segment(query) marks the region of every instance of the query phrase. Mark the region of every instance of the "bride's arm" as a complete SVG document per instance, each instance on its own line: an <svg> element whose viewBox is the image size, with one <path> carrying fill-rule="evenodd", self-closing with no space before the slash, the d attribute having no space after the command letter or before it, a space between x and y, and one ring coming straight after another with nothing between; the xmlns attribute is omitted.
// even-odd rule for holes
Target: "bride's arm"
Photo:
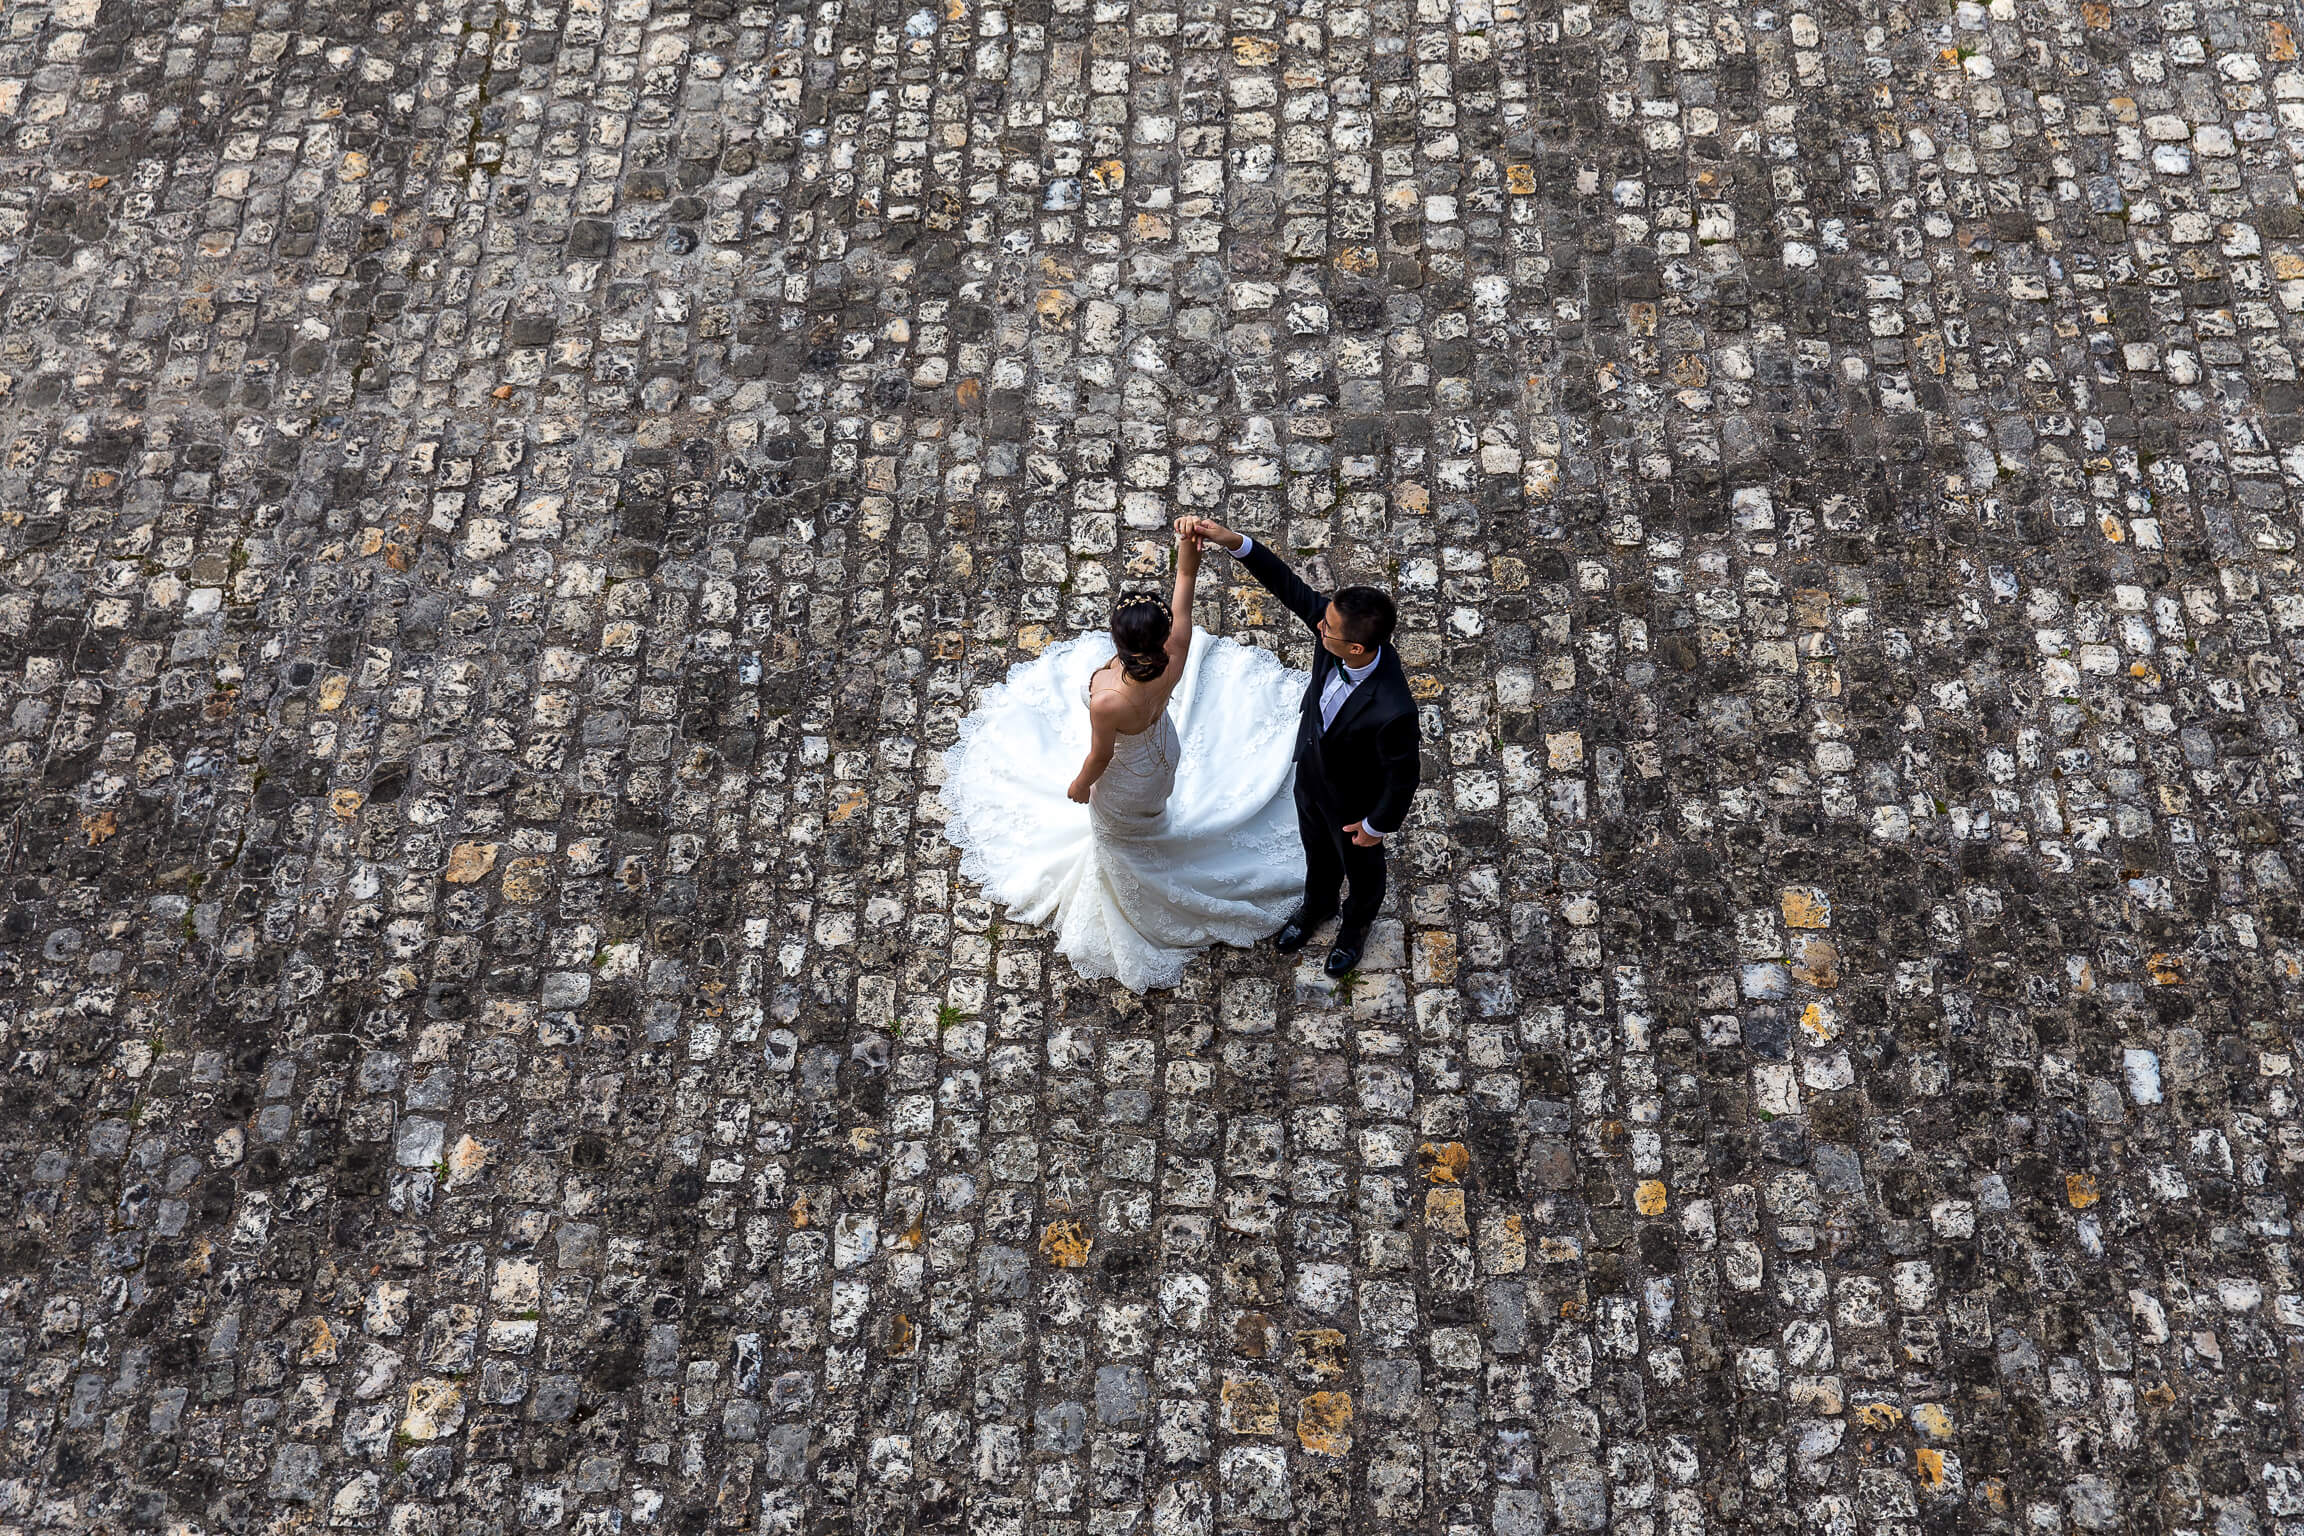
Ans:
<svg viewBox="0 0 2304 1536"><path fill-rule="evenodd" d="M1171 605L1172 624L1165 648L1170 658L1172 670L1180 665L1189 650L1193 629L1192 608L1202 553L1202 542L1197 536L1185 536L1178 539L1177 570Z"/></svg>
<svg viewBox="0 0 2304 1536"><path fill-rule="evenodd" d="M1091 733L1090 749L1077 776L1066 791L1068 799L1081 804L1089 803L1091 788L1110 764L1116 743L1116 732L1110 713L1093 699L1089 706Z"/></svg>

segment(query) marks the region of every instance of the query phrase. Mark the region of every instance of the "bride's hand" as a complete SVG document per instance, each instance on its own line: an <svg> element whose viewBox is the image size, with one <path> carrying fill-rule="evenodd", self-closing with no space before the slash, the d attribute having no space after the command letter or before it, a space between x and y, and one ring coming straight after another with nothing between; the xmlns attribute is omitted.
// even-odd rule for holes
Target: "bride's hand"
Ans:
<svg viewBox="0 0 2304 1536"><path fill-rule="evenodd" d="M1067 798L1073 802L1085 805L1090 802L1091 787L1077 779L1067 787Z"/></svg>

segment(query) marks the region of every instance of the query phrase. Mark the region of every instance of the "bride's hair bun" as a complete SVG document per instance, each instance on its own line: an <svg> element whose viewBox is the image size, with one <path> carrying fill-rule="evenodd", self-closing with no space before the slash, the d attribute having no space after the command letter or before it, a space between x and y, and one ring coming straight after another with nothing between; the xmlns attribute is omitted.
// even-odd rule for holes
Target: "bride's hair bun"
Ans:
<svg viewBox="0 0 2304 1536"><path fill-rule="evenodd" d="M1168 602L1148 594L1123 595L1115 608L1110 628L1125 676L1137 682L1150 682L1163 674L1169 661L1165 647L1174 620Z"/></svg>

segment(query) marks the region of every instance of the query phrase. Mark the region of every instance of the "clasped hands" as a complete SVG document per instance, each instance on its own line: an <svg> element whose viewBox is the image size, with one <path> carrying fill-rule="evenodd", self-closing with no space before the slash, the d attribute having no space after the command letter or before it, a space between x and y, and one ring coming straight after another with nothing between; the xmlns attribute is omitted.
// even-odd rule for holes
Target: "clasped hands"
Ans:
<svg viewBox="0 0 2304 1536"><path fill-rule="evenodd" d="M1198 545L1211 542L1230 551L1237 551L1244 541L1242 536L1211 519L1188 514L1175 518L1174 528L1180 542Z"/></svg>

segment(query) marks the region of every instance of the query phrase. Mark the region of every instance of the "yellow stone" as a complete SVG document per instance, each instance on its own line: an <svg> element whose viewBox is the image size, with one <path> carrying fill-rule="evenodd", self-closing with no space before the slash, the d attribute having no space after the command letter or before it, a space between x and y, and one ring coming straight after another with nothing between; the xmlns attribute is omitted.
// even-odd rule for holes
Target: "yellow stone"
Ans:
<svg viewBox="0 0 2304 1536"><path fill-rule="evenodd" d="M1353 1398L1348 1391L1310 1393L1300 1402L1297 1429L1298 1439L1305 1450L1324 1455L1339 1456L1347 1455L1353 1445L1350 1429L1354 1414Z"/></svg>
<svg viewBox="0 0 2304 1536"><path fill-rule="evenodd" d="M1945 1408L1940 1404L1929 1402L1914 1405L1911 1416L1914 1427L1930 1439L1943 1440L1951 1438L1954 1428L1953 1420Z"/></svg>
<svg viewBox="0 0 2304 1536"><path fill-rule="evenodd" d="M1788 929L1825 929L1830 927L1831 913L1829 898L1823 891L1810 887L1787 887L1782 891L1780 900L1784 924Z"/></svg>
<svg viewBox="0 0 2304 1536"><path fill-rule="evenodd" d="M341 181L354 181L363 179L367 176L369 169L369 159L364 153L357 151L349 151L343 157L339 174Z"/></svg>
<svg viewBox="0 0 2304 1536"><path fill-rule="evenodd" d="M1260 68L1274 63L1280 55L1278 43L1267 39L1244 35L1234 37L1231 42L1237 64L1247 68Z"/></svg>
<svg viewBox="0 0 2304 1536"><path fill-rule="evenodd" d="M400 1429L409 1439L423 1441L435 1440L452 1433L462 1424L464 1416L464 1400L461 1392L452 1382L436 1379L424 1379L411 1384L408 1391L406 1407Z"/></svg>
<svg viewBox="0 0 2304 1536"><path fill-rule="evenodd" d="M1818 1045L1828 1044L1837 1038L1842 1028L1836 1011L1829 1002L1820 1000L1806 1004L1799 1021L1800 1027Z"/></svg>
<svg viewBox="0 0 2304 1536"><path fill-rule="evenodd" d="M1915 1458L1920 1478L1930 1492L1938 1491L1943 1485L1945 1478L1945 1467L1943 1453L1930 1448L1922 1447L1915 1450Z"/></svg>
<svg viewBox="0 0 2304 1536"><path fill-rule="evenodd" d="M460 1185L474 1179L484 1170L489 1158L486 1146L469 1135L463 1135L449 1153L448 1164L449 1177L451 1185Z"/></svg>
<svg viewBox="0 0 2304 1536"><path fill-rule="evenodd" d="M2079 1172L2067 1173L2065 1181L2068 1203L2075 1209L2086 1209L2099 1201L2100 1193L2097 1181L2090 1175Z"/></svg>
<svg viewBox="0 0 2304 1536"><path fill-rule="evenodd" d="M500 886L502 897L509 902L526 902L540 899L549 888L550 859L540 856L513 860L507 867Z"/></svg>
<svg viewBox="0 0 2304 1536"><path fill-rule="evenodd" d="M495 843L461 842L452 846L444 878L448 883L467 884L479 881L493 870L500 846Z"/></svg>
<svg viewBox="0 0 2304 1536"><path fill-rule="evenodd" d="M1457 948L1455 935L1444 930L1423 930L1417 934L1412 972L1417 983L1444 986L1455 978L1457 967Z"/></svg>
<svg viewBox="0 0 2304 1536"><path fill-rule="evenodd" d="M1583 745L1580 732L1563 732L1547 733L1545 737L1548 767L1555 772L1575 772L1581 770L1583 763Z"/></svg>
<svg viewBox="0 0 2304 1536"><path fill-rule="evenodd" d="M1016 634L1015 643L1018 648L1030 655L1036 656L1046 649L1051 642L1050 632L1045 625L1031 624L1024 627Z"/></svg>
<svg viewBox="0 0 2304 1536"><path fill-rule="evenodd" d="M1527 1243L1523 1218L1515 1212L1487 1218L1483 1223L1483 1267L1493 1274L1512 1274L1522 1272L1527 1264Z"/></svg>
<svg viewBox="0 0 2304 1536"><path fill-rule="evenodd" d="M1348 1362L1348 1347L1346 1338L1340 1331L1332 1329L1302 1330L1293 1334L1289 1368L1300 1380L1315 1381L1333 1380L1345 1372Z"/></svg>
<svg viewBox="0 0 2304 1536"><path fill-rule="evenodd" d="M362 791L351 789L337 789L330 794L330 806L332 813L340 820L350 823L364 803L365 797Z"/></svg>
<svg viewBox="0 0 2304 1536"><path fill-rule="evenodd" d="M1278 1433L1280 1426L1278 1395L1272 1384L1260 1378L1240 1376L1226 1376L1220 1391L1220 1424L1226 1432L1244 1435L1270 1435Z"/></svg>
<svg viewBox="0 0 2304 1536"><path fill-rule="evenodd" d="M843 822L869 804L869 793L861 788L852 787L841 792L840 797L828 813L828 821L835 824Z"/></svg>
<svg viewBox="0 0 2304 1536"><path fill-rule="evenodd" d="M317 697L318 708L324 712L333 711L341 707L349 692L351 680L348 675L339 674L328 678L323 682Z"/></svg>
<svg viewBox="0 0 2304 1536"><path fill-rule="evenodd" d="M1857 1406L1854 1416L1860 1426L1868 1430L1883 1431L1894 1429L1903 1421L1903 1413L1893 1405L1882 1402L1867 1402Z"/></svg>
<svg viewBox="0 0 2304 1536"><path fill-rule="evenodd" d="M1443 1187L1427 1190L1425 1221L1428 1229L1441 1235L1461 1239L1470 1236L1465 1211L1465 1191L1458 1187Z"/></svg>
<svg viewBox="0 0 2304 1536"><path fill-rule="evenodd" d="M1812 1408L1819 1415L1828 1417L1840 1415L1845 1407L1838 1376L1818 1376L1801 1379L1800 1405Z"/></svg>
<svg viewBox="0 0 2304 1536"><path fill-rule="evenodd" d="M298 1363L309 1366L323 1366L335 1363L338 1352L336 1334L325 1317L315 1315L301 1320L298 1327L299 1338Z"/></svg>
<svg viewBox="0 0 2304 1536"><path fill-rule="evenodd" d="M1668 1205L1668 1188L1662 1181L1650 1179L1639 1182L1634 1193L1635 1207L1641 1215L1653 1217L1664 1213Z"/></svg>
<svg viewBox="0 0 2304 1536"><path fill-rule="evenodd" d="M1514 164L1506 167L1507 190L1513 195L1533 195L1537 189L1534 166L1530 164Z"/></svg>
<svg viewBox="0 0 2304 1536"><path fill-rule="evenodd" d="M1080 1222L1073 1220L1063 1220L1052 1223L1045 1229L1040 1245L1040 1252L1058 1268L1075 1268L1085 1266L1093 1241Z"/></svg>
<svg viewBox="0 0 2304 1536"><path fill-rule="evenodd" d="M2298 48L2291 29L2284 21L2270 20L2267 26L2267 57L2274 62L2290 62L2298 58Z"/></svg>
<svg viewBox="0 0 2304 1536"><path fill-rule="evenodd" d="M1444 1143L1426 1143L1418 1148L1419 1165L1429 1183L1436 1184L1458 1184L1470 1161L1469 1151L1463 1143L1451 1141Z"/></svg>

